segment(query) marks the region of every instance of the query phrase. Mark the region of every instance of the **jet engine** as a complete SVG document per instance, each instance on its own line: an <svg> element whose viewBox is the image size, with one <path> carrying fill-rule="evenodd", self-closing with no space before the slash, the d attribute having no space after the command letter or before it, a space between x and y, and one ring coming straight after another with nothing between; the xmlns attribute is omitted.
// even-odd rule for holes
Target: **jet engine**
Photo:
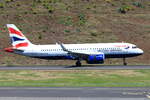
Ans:
<svg viewBox="0 0 150 100"><path fill-rule="evenodd" d="M88 64L97 64L104 63L105 57L104 53L100 53L102 54L92 55L90 55L87 60L86 60Z"/></svg>

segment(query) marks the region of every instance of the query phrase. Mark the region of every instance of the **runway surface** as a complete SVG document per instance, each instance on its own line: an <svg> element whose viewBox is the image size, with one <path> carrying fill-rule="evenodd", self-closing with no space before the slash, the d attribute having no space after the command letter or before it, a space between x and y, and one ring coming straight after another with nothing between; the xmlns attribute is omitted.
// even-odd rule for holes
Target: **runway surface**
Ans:
<svg viewBox="0 0 150 100"><path fill-rule="evenodd" d="M108 66L110 65L104 65L106 66L102 65L98 66L94 65L92 67L92 65L90 66L84 66L80 67L70 66L0 66L0 70L64 70L68 69L66 70L79 69L93 70L100 69L98 70L108 69L106 70L113 69L150 69L150 65L138 65L126 66L112 65Z"/></svg>
<svg viewBox="0 0 150 100"><path fill-rule="evenodd" d="M92 87L81 87L77 88L61 87L41 87L37 88L31 87L1 87L0 90L0 99L10 100L47 100L51 99L52 100L149 100L150 98L150 88L110 88Z"/></svg>

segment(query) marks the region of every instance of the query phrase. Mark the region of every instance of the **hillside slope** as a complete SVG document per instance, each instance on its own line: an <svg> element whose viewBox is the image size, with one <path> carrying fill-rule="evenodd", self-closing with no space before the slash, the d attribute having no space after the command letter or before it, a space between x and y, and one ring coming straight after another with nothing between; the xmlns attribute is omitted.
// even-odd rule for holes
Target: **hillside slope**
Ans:
<svg viewBox="0 0 150 100"><path fill-rule="evenodd" d="M51 61L36 59L8 53L3 51L3 49L10 46L10 42L8 36L8 32L6 28L5 24L10 23L16 24L23 32L29 39L31 41L36 44L52 44L58 41L65 43L75 43L112 42L123 42L121 41L132 43L143 49L145 53L141 56L134 58L129 58L128 62L131 64L150 64L150 0L4 0L0 2L0 35L0 65L18 65L22 64L29 65L37 64L35 65L50 65L69 64L69 65L74 63L74 61ZM108 59L104 64L122 64L122 59Z"/></svg>

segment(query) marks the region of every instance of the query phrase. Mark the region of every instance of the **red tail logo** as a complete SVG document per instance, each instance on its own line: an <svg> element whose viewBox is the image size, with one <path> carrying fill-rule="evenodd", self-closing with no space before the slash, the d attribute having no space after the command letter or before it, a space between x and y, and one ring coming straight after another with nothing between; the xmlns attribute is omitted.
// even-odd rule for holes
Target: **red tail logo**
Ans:
<svg viewBox="0 0 150 100"><path fill-rule="evenodd" d="M20 43L16 45L15 44L15 48L23 47L27 47L29 45L26 41L25 43Z"/></svg>
<svg viewBox="0 0 150 100"><path fill-rule="evenodd" d="M15 34L20 36L23 37L22 33L21 32L16 30L12 28L9 28L9 30L11 34Z"/></svg>

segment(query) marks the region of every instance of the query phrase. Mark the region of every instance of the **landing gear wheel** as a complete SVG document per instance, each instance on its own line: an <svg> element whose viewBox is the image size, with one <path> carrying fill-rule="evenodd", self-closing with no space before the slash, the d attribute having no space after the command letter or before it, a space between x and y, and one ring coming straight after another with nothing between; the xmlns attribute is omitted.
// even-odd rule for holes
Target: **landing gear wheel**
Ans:
<svg viewBox="0 0 150 100"><path fill-rule="evenodd" d="M127 59L123 58L123 65L126 66L127 64L126 60Z"/></svg>
<svg viewBox="0 0 150 100"><path fill-rule="evenodd" d="M79 61L78 61L75 63L77 64L75 65L80 67L81 66L81 62Z"/></svg>
<svg viewBox="0 0 150 100"><path fill-rule="evenodd" d="M125 67L127 64L128 63L124 63Z"/></svg>

